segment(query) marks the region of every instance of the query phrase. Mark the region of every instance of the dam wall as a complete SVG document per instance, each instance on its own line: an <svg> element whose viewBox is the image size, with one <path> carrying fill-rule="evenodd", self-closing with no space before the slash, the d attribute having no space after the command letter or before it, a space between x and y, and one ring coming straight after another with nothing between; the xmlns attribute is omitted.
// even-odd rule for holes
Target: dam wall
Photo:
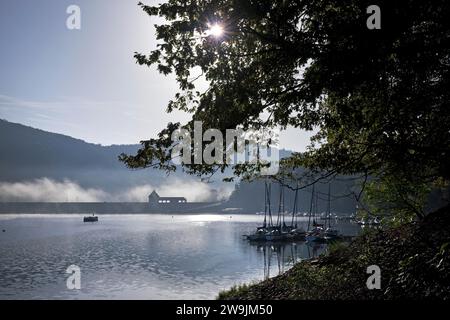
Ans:
<svg viewBox="0 0 450 320"><path fill-rule="evenodd" d="M43 214L60 213L73 214L77 213L86 214L129 214L170 213L219 213L223 210L222 203L197 202L183 203L167 203L156 205L145 202L0 202L0 214Z"/></svg>

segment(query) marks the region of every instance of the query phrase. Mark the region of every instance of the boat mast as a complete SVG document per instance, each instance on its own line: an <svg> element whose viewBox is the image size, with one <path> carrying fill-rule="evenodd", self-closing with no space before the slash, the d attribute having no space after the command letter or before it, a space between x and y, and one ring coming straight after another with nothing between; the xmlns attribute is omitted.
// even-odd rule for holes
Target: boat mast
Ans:
<svg viewBox="0 0 450 320"><path fill-rule="evenodd" d="M317 224L316 218L317 212L317 193L315 193L313 197L313 204L312 208L313 208L312 214L313 220L313 226L316 226Z"/></svg>
<svg viewBox="0 0 450 320"><path fill-rule="evenodd" d="M313 204L315 191L315 186L313 183L312 190L310 206L309 214L308 225L308 230L310 229L311 219L312 212L313 208Z"/></svg>
<svg viewBox="0 0 450 320"><path fill-rule="evenodd" d="M267 194L268 206L269 222L269 226L272 227L273 225L272 215L271 210L271 184L268 185Z"/></svg>
<svg viewBox="0 0 450 320"><path fill-rule="evenodd" d="M331 227L331 186L329 183L328 188L328 194L327 211L327 218L329 219L328 226L330 229Z"/></svg>
<svg viewBox="0 0 450 320"><path fill-rule="evenodd" d="M282 193L283 187L280 183L279 185L280 190L279 195L279 203L277 219L277 226L281 226L281 215L282 199Z"/></svg>
<svg viewBox="0 0 450 320"><path fill-rule="evenodd" d="M264 220L263 227L266 228L267 214L267 181L265 181L265 185L264 196L265 203Z"/></svg>
<svg viewBox="0 0 450 320"><path fill-rule="evenodd" d="M283 224L283 226L286 226L285 221L285 204L284 191L284 187L283 185L281 190L282 192L281 196L282 194L282 204L281 215L283 216L281 216Z"/></svg>
<svg viewBox="0 0 450 320"><path fill-rule="evenodd" d="M316 206L315 210L316 209L314 213L314 217L318 220L319 220L318 218L320 214L319 213L319 192L316 192ZM316 222L317 224L317 221Z"/></svg>
<svg viewBox="0 0 450 320"><path fill-rule="evenodd" d="M295 191L294 203L293 207L292 216L291 226L294 227L294 216L296 220L297 209L298 210L297 206L298 192L298 181L297 183L297 187ZM297 225L297 221L295 221L295 228Z"/></svg>

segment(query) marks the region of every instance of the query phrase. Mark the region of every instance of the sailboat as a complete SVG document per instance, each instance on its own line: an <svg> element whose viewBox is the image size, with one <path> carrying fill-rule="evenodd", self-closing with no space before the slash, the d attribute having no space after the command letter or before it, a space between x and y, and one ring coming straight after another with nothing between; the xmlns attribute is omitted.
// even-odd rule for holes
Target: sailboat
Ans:
<svg viewBox="0 0 450 320"><path fill-rule="evenodd" d="M329 183L328 190L328 196L326 216L328 221L328 226L325 230L324 236L325 240L335 240L339 238L339 233L337 229L333 229L331 226L331 187ZM326 226L326 221L325 224Z"/></svg>
<svg viewBox="0 0 450 320"><path fill-rule="evenodd" d="M319 224L316 222L316 218L318 203L318 198L316 193L315 192L315 185L313 185L312 190L311 198L309 215L308 224L308 231L306 232L305 239L308 242L320 242L325 240L324 235L325 237L323 226L323 224ZM311 217L312 219L312 224L311 221ZM309 228L312 226L312 229Z"/></svg>
<svg viewBox="0 0 450 320"><path fill-rule="evenodd" d="M292 212L292 216L290 233L293 239L296 240L304 240L305 238L306 233L303 229L298 226L298 202L298 183L295 192L294 203Z"/></svg>
<svg viewBox="0 0 450 320"><path fill-rule="evenodd" d="M290 230L288 226L287 226L285 222L284 207L284 188L280 183L280 187L279 204L277 218L276 225L272 225L268 228L268 232L266 234L266 241L283 241L291 238L290 234Z"/></svg>
<svg viewBox="0 0 450 320"><path fill-rule="evenodd" d="M315 203L314 206L315 211L314 209L313 224L312 222L313 227L317 227L324 228L324 224L322 223L317 223L319 222L315 219L318 219L318 202L319 196L318 198L318 193L315 193L314 198Z"/></svg>
<svg viewBox="0 0 450 320"><path fill-rule="evenodd" d="M268 185L266 181L265 184L265 201L264 220L263 224L261 227L257 227L257 229L255 233L246 236L248 240L253 241L265 241L267 232L269 231L267 218L269 217L269 225L272 225L271 204L270 206L271 185Z"/></svg>

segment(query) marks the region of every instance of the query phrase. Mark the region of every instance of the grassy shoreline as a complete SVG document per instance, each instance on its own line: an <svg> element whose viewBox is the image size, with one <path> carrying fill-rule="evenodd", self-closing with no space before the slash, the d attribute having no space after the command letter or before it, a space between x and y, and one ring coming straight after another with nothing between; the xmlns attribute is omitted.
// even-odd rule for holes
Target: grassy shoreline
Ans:
<svg viewBox="0 0 450 320"><path fill-rule="evenodd" d="M359 236L347 246L336 246L327 254L313 260L303 261L299 263L282 275L254 284L236 286L220 293L217 299L241 300L300 299L304 300L341 299L361 300L380 299L450 299L450 208L446 207L427 216L423 221L406 224L402 226L381 231L375 231ZM368 290L366 283L369 275L366 268L371 265L378 265L381 270L381 289Z"/></svg>

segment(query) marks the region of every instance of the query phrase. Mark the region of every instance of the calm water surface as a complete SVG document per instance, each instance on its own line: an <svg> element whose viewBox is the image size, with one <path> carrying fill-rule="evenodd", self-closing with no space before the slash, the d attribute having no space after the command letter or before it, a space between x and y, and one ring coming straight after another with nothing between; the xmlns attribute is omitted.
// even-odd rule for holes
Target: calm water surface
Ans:
<svg viewBox="0 0 450 320"><path fill-rule="evenodd" d="M99 215L99 223L82 223L82 215L0 215L0 299L214 299L220 290L226 289L235 284L260 280L287 270L296 261L318 255L327 249L322 245L311 246L304 243L262 246L252 245L242 239L242 235L252 232L263 218L255 215L125 215ZM81 267L81 290L68 290L66 268L73 264ZM357 233L358 227L345 222L338 222L336 227L349 235Z"/></svg>

